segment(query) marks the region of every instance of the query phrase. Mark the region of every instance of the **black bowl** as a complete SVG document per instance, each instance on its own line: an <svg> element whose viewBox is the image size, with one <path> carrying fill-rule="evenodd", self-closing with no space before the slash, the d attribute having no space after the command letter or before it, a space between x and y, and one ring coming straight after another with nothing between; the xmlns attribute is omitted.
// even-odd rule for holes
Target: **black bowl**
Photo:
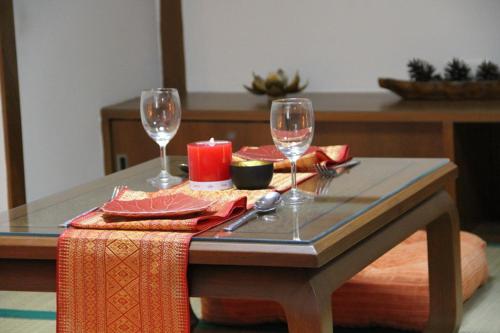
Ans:
<svg viewBox="0 0 500 333"><path fill-rule="evenodd" d="M242 161L240 162L232 162L231 167L231 177L234 185L239 189L255 190L256 189L264 189L268 187L273 177L273 162L257 161Z"/></svg>

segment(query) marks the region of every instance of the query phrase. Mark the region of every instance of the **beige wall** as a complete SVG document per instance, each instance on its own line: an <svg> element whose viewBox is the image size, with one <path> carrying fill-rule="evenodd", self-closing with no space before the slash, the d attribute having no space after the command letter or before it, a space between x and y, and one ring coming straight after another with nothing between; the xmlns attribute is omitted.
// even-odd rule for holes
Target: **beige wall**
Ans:
<svg viewBox="0 0 500 333"><path fill-rule="evenodd" d="M500 0L421 0L417 1L397 0L212 0L203 1L184 0L183 7L188 89L192 91L244 91L241 84L250 82L252 70L264 74L281 66L290 72L299 69L303 77L310 80L309 91L379 91L376 78L383 76L406 78L406 62L413 57L421 57L429 60L440 68L453 57L457 56L477 65L484 57L500 62L500 44L497 39L500 28Z"/></svg>
<svg viewBox="0 0 500 333"><path fill-rule="evenodd" d="M430 0L412 1L390 0L250 0L182 0L188 91L244 91L241 84L250 82L252 69L262 74L280 67L290 71L299 69L303 77L311 82L308 91L378 91L376 79L380 76L406 77L406 62L413 57L421 57L429 60L441 68L452 56L459 56L475 65L484 58L500 62L500 46L498 42L500 0ZM158 20L158 0L15 0L14 5L22 114L25 170L28 201L89 181L103 175L103 159L99 112L100 107L139 95L140 90L161 85L161 75Z"/></svg>
<svg viewBox="0 0 500 333"><path fill-rule="evenodd" d="M156 0L14 0L14 7L19 75L26 187L28 202L36 199L100 177L104 174L102 141L99 112L102 107L139 95L142 89L156 87L161 84L161 70Z"/></svg>

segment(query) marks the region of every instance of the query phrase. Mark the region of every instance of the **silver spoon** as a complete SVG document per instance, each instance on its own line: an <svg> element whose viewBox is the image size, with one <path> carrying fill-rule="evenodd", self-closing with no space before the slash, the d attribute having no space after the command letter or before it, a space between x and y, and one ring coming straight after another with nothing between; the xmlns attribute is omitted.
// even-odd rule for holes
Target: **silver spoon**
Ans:
<svg viewBox="0 0 500 333"><path fill-rule="evenodd" d="M254 208L241 217L237 220L228 226L223 229L226 231L233 231L240 227L254 217L258 213L265 213L269 212L274 211L281 200L281 195L277 192L269 192L262 197L257 200L254 205Z"/></svg>

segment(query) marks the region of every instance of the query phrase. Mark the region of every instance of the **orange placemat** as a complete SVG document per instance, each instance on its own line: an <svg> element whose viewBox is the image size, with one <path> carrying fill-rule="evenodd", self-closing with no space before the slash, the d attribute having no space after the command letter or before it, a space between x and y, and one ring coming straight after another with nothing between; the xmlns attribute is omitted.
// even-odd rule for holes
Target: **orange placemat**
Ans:
<svg viewBox="0 0 500 333"><path fill-rule="evenodd" d="M220 191L191 191L187 182L171 189L153 193L123 190L117 195L119 200L134 200L179 192L205 199L216 199L217 203L202 214L175 218L139 220L115 217L107 217L100 211L91 212L72 221L71 227L60 236L58 244L57 279L57 333L78 332L161 332L184 333L190 330L190 318L187 276L189 245L191 238L197 233L229 220L241 214L265 193L273 190L284 191L290 187L290 174L276 174L269 189L253 191L232 190ZM303 181L315 174L298 174L298 181Z"/></svg>

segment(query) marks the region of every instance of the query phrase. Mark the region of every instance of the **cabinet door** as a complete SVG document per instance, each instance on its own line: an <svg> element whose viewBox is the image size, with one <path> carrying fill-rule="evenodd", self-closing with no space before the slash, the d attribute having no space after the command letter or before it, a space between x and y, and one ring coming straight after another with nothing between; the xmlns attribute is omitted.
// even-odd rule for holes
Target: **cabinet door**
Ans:
<svg viewBox="0 0 500 333"><path fill-rule="evenodd" d="M186 145L191 142L208 140L212 137L215 139L232 141L233 146L233 151L237 151L240 147L247 146L273 144L270 132L270 128L268 122L239 122L191 121L183 121L177 134L167 148L168 154L177 155L186 155Z"/></svg>
<svg viewBox="0 0 500 333"><path fill-rule="evenodd" d="M444 150L442 136L442 128L440 123L432 123L366 122L321 122L316 124L315 133L313 144L321 146L336 144L349 144L352 155L356 156L371 157L446 157Z"/></svg>
<svg viewBox="0 0 500 333"><path fill-rule="evenodd" d="M188 143L197 141L208 140L212 137L219 139L229 140L233 142L233 152L244 146L253 145L273 144L268 122L221 122L199 121L183 121L176 135L167 147L167 155L186 155L186 147ZM155 142L146 134L139 120L112 120L110 128L111 130L111 158L114 172L146 161L155 158L159 157L159 148Z"/></svg>
<svg viewBox="0 0 500 333"><path fill-rule="evenodd" d="M105 157L111 159L113 168L112 172L115 172L137 164L141 163L159 156L159 147L146 133L143 128L140 120L111 120L110 130L111 142L111 156Z"/></svg>

